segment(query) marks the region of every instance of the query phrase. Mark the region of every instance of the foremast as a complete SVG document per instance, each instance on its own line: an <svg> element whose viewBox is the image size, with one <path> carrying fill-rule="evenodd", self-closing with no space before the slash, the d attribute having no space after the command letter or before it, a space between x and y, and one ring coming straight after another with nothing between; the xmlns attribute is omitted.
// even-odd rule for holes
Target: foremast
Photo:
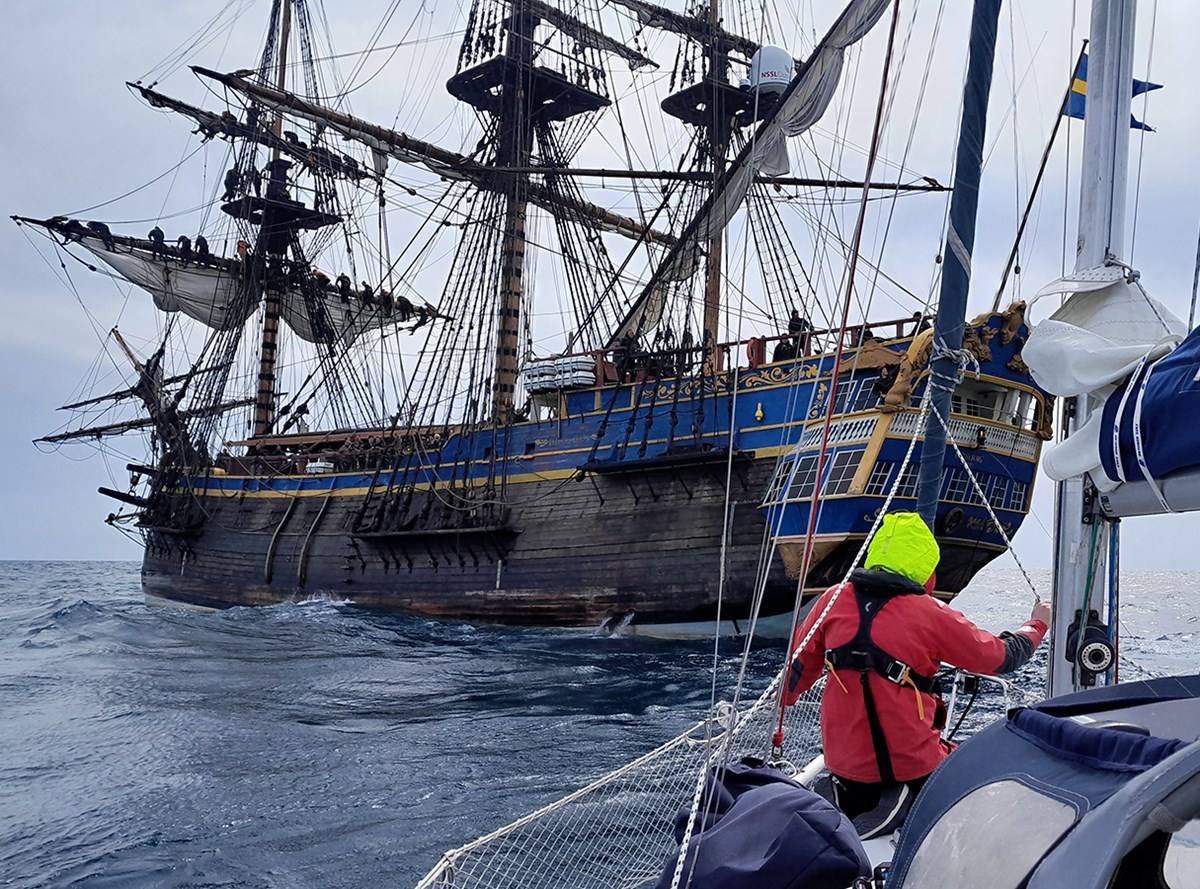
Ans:
<svg viewBox="0 0 1200 889"><path fill-rule="evenodd" d="M263 436L270 432L274 422L276 382L276 365L282 296L278 277L268 280L264 295L264 314L261 335L259 369L253 428L255 436ZM290 36L292 0L282 0L276 77L278 90L285 91L289 40ZM272 180L285 174L278 147L271 150L271 162L268 166ZM282 140L283 122L282 112L276 111L273 124L273 132L276 140ZM268 224L269 214L264 213L264 230ZM270 187L277 189L278 185L273 182Z"/></svg>

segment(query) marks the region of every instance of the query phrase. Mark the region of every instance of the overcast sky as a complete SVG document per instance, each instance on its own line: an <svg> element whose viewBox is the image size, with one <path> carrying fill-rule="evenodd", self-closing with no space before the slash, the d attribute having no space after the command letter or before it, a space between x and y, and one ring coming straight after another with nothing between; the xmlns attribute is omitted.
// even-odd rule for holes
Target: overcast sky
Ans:
<svg viewBox="0 0 1200 889"><path fill-rule="evenodd" d="M0 102L6 133L0 144L0 203L6 215L72 214L131 191L168 168L192 147L185 122L151 112L123 84L143 76L197 32L225 3L124 0L119 4L57 3L51 15L42 0L12 0L5 4L7 38L0 59ZM0 449L4 470L0 541L1 559L139 559L141 548L102 522L117 504L95 493L98 485L127 488L124 460L106 460L85 445L42 454L30 441L60 428L65 416L54 409L84 390L83 382L95 369L100 337L128 312L110 286L74 266L68 282L50 250L8 222L0 231L0 418ZM1188 313L1200 211L1194 148L1200 144L1200 116L1196 115L1194 35L1200 33L1200 8L1178 2L1141 8L1135 75L1166 85L1133 108L1158 131L1133 140L1131 189L1139 188L1133 258L1148 289L1184 319ZM1064 84L1055 73L1072 54L1071 4L1028 0L1006 7L988 139L995 150L985 174L972 301L973 311L986 307L1010 246L1017 214ZM1123 567L1137 569L1195 569L1199 519L1189 516L1125 521ZM1065 142L1056 149L1044 200L1031 234L1042 243L1024 262L1024 296L1058 274L1061 255ZM268 3L234 0L249 9L237 27L187 60L226 71L254 64ZM337 48L344 52L364 45L387 4L378 0L330 3L328 13ZM385 68L355 100L355 112L392 126L412 73L401 65ZM1029 566L1050 564L1051 486L1043 478L1034 496L1034 512L1017 537L1018 551ZM931 80L944 86L927 118L953 134L962 51L933 67ZM888 274L911 283L930 278L930 251L885 253ZM435 95L408 131L420 137L446 136ZM795 7L806 21L828 24L834 3L793 0L768 5L773 9ZM198 102L203 92L185 69L164 79L163 90ZM81 218L154 219L155 210L133 201ZM965 34L965 9L949 8L942 34ZM998 160L1007 141L1022 142L1022 161ZM380 43L399 42L408 20L402 13ZM1073 154L1077 152L1083 123L1070 121ZM1075 40L1086 35L1087 11L1078 12ZM949 182L949 171L943 163L925 171ZM936 157L949 158L945 132ZM1074 232L1073 204L1068 202L1067 229ZM128 226L138 235L149 225Z"/></svg>

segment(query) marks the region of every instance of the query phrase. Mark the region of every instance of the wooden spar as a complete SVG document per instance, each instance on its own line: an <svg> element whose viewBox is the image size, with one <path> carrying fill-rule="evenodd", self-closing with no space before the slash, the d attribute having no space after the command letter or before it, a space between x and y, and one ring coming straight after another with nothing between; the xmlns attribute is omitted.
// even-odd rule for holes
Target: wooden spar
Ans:
<svg viewBox="0 0 1200 889"><path fill-rule="evenodd" d="M626 8L635 13L642 27L649 27L671 32L690 39L702 42L707 45L720 46L724 54L733 49L749 58L759 49L759 43L723 29L718 17L712 15L707 23L697 16L685 15L660 5L651 3L646 0L612 0L618 5Z"/></svg>
<svg viewBox="0 0 1200 889"><path fill-rule="evenodd" d="M111 400L118 400L139 395L137 388L128 388L122 390L61 406L57 410L70 410L88 406ZM214 365L209 367L196 370L188 373L170 377L160 382L164 385L180 382L197 375L209 373L223 369L226 365Z"/></svg>
<svg viewBox="0 0 1200 889"><path fill-rule="evenodd" d="M713 174L701 171L635 170L600 168L579 168L531 166L530 167L508 168L510 172L538 175L551 175L565 177L628 179L659 181L701 181L711 179ZM864 182L860 180L832 179L805 177L780 177L756 176L753 182L784 186L854 189L866 188L875 191L945 192L951 189L927 177L920 183L908 183Z"/></svg>
<svg viewBox="0 0 1200 889"><path fill-rule="evenodd" d="M525 236L528 175L506 172L503 179L507 200L501 258L500 298L497 313L496 361L493 382L493 407L495 417L500 420L508 419L513 409L518 367L520 319L525 251ZM529 119L529 95L527 89L532 63L532 41L538 19L530 13L514 11L508 30L506 54L510 62L498 122L499 144L497 154L497 167L520 167L528 165L532 147L533 131Z"/></svg>
<svg viewBox="0 0 1200 889"><path fill-rule="evenodd" d="M254 435L265 435L274 422L274 407L278 334L281 311L282 293L276 288L268 285L264 294L264 315L262 332L257 394L255 402ZM277 87L282 93L286 87L287 55L291 21L291 0L282 0L279 50L277 68ZM277 108L273 128L276 139L282 142L283 112ZM272 161L278 161L281 155L279 147L272 149ZM263 229L268 227L269 214L264 214Z"/></svg>
<svg viewBox="0 0 1200 889"><path fill-rule="evenodd" d="M507 168L502 176L495 166L481 164L458 153L379 125L308 102L300 97L253 83L236 74L224 74L198 66L192 66L192 71L272 107L286 109L297 116L334 127L345 136L404 163L424 166L446 179L465 179L481 189L496 190L503 188L506 174L535 172L536 168L518 164ZM527 200L543 207L568 211L625 236L671 247L676 242L674 237L589 202L554 194L542 185L526 181ZM557 174L560 170L553 168L544 171Z"/></svg>
<svg viewBox="0 0 1200 889"><path fill-rule="evenodd" d="M39 442L56 443L81 438L100 438L107 435L116 434L157 425L158 421L151 416L139 419L76 430L72 432L58 434L35 439ZM217 415L226 411L254 404L254 398L244 398L222 404L180 412L177 419L185 420L197 417Z"/></svg>

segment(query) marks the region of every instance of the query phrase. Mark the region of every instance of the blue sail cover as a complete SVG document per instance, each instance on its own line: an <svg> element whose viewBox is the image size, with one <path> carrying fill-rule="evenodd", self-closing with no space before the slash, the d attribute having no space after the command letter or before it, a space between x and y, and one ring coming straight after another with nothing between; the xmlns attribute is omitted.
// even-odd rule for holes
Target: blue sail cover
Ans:
<svg viewBox="0 0 1200 889"><path fill-rule="evenodd" d="M1161 804L1179 787L1200 778L1200 676L1163 678L1063 696L1030 709L1018 709L961 745L925 785L902 830L888 882L889 889L942 885L969 887L1106 886L1125 854L1152 832L1172 829ZM1194 815L1184 810L1170 815L1184 819Z"/></svg>
<svg viewBox="0 0 1200 889"><path fill-rule="evenodd" d="M1148 362L1105 402L1099 453L1105 473L1112 481L1140 481L1145 478L1137 451L1137 437L1141 439L1142 461L1151 478L1160 479L1172 472L1200 464L1200 427L1193 419L1200 414L1200 329L1190 333L1173 352L1153 363Z"/></svg>

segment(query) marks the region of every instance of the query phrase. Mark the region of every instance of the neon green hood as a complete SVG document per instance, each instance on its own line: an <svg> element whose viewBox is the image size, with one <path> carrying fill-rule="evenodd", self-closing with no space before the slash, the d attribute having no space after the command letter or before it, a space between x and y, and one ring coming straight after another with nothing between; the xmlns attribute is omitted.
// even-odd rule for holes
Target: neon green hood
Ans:
<svg viewBox="0 0 1200 889"><path fill-rule="evenodd" d="M900 512L886 515L869 546L864 563L865 568L886 571L903 576L923 586L934 573L940 558L939 546L928 527L917 513Z"/></svg>

